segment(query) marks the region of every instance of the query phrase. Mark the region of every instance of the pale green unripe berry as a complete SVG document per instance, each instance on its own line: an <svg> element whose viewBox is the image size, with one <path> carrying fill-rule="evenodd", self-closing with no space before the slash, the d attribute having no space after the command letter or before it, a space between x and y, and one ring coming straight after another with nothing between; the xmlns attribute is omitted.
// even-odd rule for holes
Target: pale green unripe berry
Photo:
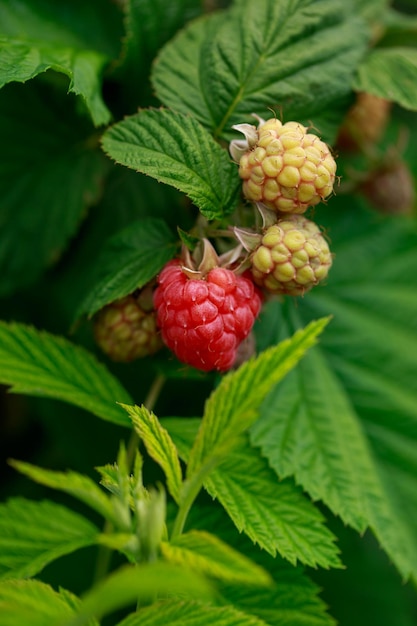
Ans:
<svg viewBox="0 0 417 626"><path fill-rule="evenodd" d="M252 265L251 269L255 283L272 293L282 295L286 294L294 296L302 295L326 278L332 263L332 256L327 242L316 224L302 216L294 215L281 220L267 229L251 257Z"/></svg>
<svg viewBox="0 0 417 626"><path fill-rule="evenodd" d="M95 339L100 348L114 361L127 362L153 354L163 346L158 330L156 320L156 313L152 310L145 310L136 297L129 295L104 307L97 315L94 322L94 333Z"/></svg>
<svg viewBox="0 0 417 626"><path fill-rule="evenodd" d="M282 123L276 119L272 119L260 124L257 131L257 140L239 160L239 174L243 181L243 193L248 200L259 202L280 213L303 214L309 206L316 205L332 193L335 179L336 163L327 145L303 126L295 122Z"/></svg>

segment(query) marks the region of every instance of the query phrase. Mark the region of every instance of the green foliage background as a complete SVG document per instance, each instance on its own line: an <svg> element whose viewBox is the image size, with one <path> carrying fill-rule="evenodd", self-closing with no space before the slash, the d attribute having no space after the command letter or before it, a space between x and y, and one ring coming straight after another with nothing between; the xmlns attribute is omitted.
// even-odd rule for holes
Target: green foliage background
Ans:
<svg viewBox="0 0 417 626"><path fill-rule="evenodd" d="M164 353L127 365L112 364L93 344L90 319L102 306L146 284L177 251L177 226L187 233L202 216L220 226L232 223L240 208L240 181L226 149L235 123L253 122L252 113L312 124L326 142L333 144L356 90L390 98L395 103L389 127L378 148L383 152L407 129L403 160L417 177L417 22L415 2L319 0L238 0L218 4L193 0L90 0L4 0L0 5L0 310L0 381L5 385L0 400L1 499L0 512L0 602L6 624L94 623L98 605L124 591L124 601L108 610L130 606L142 584L144 604L155 591L193 594L196 600L168 601L142 609L140 618L120 612L119 625L197 622L213 591L205 578L189 574L187 558L197 559L201 573L220 579L220 600L207 618L207 624L262 624L411 626L416 623L417 539L417 232L415 216L381 215L358 193L342 193L344 179L365 166L362 159L339 154L338 165L343 185L327 203L316 208L313 218L327 231L335 257L327 284L298 299L268 302L257 323L258 361L223 380L181 367ZM145 442L144 485L165 481L174 502L180 501L182 478L176 448L190 480L202 474L205 491L192 507L186 532L163 547L166 562L146 565L145 571L121 570L90 591L98 545L114 548L112 566L121 564L125 534L102 532L102 517L117 520L110 501L96 485L100 466L111 485L119 440L127 439L132 420ZM242 554L272 576L278 586L243 592L236 572L251 571ZM162 373L167 380L154 408L166 431L160 430L144 407L125 410L117 403L142 405L155 377ZM23 461L18 468L37 482L30 482L5 463L10 456ZM220 545L196 533L216 529ZM37 574L37 582L12 581ZM45 544L39 544L39 528L44 527ZM22 612L5 611L11 601ZM325 328L315 321L332 316ZM227 457L216 467L219 450ZM44 474L32 464L53 469ZM79 596L90 590L79 609Z"/></svg>

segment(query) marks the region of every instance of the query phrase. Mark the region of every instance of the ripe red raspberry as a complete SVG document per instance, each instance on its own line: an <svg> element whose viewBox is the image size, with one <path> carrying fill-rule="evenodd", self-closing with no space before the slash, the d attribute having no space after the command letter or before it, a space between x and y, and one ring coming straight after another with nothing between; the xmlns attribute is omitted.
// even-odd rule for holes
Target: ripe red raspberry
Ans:
<svg viewBox="0 0 417 626"><path fill-rule="evenodd" d="M175 354L179 360L203 371L217 370L226 372L234 365L239 345L249 334L261 307L261 298L259 292L250 279L225 268L215 267L202 277L192 278L183 268L179 259L168 263L158 277L158 286L154 295L154 304L157 311L157 319L164 342Z"/></svg>
<svg viewBox="0 0 417 626"><path fill-rule="evenodd" d="M94 322L94 336L98 345L112 360L120 362L127 362L153 354L163 346L156 324L156 313L142 302L139 296L129 295L104 307L97 315Z"/></svg>

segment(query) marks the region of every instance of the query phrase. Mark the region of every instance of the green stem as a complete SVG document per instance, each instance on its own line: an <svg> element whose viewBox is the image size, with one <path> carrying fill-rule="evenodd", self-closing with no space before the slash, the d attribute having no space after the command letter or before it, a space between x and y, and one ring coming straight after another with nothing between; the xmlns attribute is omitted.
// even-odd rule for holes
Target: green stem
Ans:
<svg viewBox="0 0 417 626"><path fill-rule="evenodd" d="M152 411L154 407L165 382L165 377L159 373L155 378L143 403L146 408L150 411ZM127 464L130 469L133 465L135 456L140 440L137 433L133 428L129 441L127 449Z"/></svg>
<svg viewBox="0 0 417 626"><path fill-rule="evenodd" d="M198 494L200 490L202 485L200 481L196 481L194 476L194 480L190 482L185 496L180 506L176 517L174 523L171 534L171 540L178 536L182 534L186 520L192 505Z"/></svg>
<svg viewBox="0 0 417 626"><path fill-rule="evenodd" d="M204 480L223 459L225 457L221 456L213 455L208 462L202 465L198 471L185 482L186 488L175 519L171 534L171 540L182 534L188 514L195 500L204 484Z"/></svg>
<svg viewBox="0 0 417 626"><path fill-rule="evenodd" d="M109 569L111 560L112 550L104 546L99 546L94 575L94 582L96 583L106 575ZM154 407L165 382L165 378L161 375L157 375L154 380L143 403L150 412ZM135 456L139 443L139 437L133 428L128 444L126 457L128 469L132 467L134 462ZM103 533L110 534L113 530L113 524L108 520L106 520L103 529Z"/></svg>

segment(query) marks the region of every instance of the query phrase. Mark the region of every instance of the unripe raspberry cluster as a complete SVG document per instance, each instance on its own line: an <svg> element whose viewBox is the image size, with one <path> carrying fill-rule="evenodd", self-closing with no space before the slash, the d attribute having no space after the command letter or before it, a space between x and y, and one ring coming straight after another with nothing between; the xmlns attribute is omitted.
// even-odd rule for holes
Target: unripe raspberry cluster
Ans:
<svg viewBox="0 0 417 626"><path fill-rule="evenodd" d="M297 122L282 123L275 118L266 122L259 118L259 128L245 124L233 127L245 133L246 141L233 141L229 150L239 165L239 173L243 181L243 195L250 201L256 202L264 220L263 233L234 229L235 235L247 250L242 256L242 245L219 257L208 239L203 238L192 255L184 245L181 256L167 263L157 277L152 310L141 308L140 297L128 296L106 307L98 315L95 327L96 341L113 360L126 361L153 353L164 343L180 361L203 371L226 371L240 363L252 349L251 331L262 305L263 293L297 296L302 295L325 278L332 262L332 257L327 243L316 224L302 215L310 207L331 195L335 178L336 165L327 145Z"/></svg>
<svg viewBox="0 0 417 626"><path fill-rule="evenodd" d="M251 268L254 281L265 290L278 295L302 295L326 278L332 259L328 244L316 224L302 215L311 206L318 204L332 193L335 179L336 163L327 145L298 122L282 123L275 118L265 121L259 118L258 128L245 124L233 127L244 133L247 141L233 141L229 150L239 165L239 174L243 181L243 193L245 197L263 207L263 216L269 209L270 215L264 222L264 232L245 247L250 252ZM247 242L249 237L240 239Z"/></svg>

